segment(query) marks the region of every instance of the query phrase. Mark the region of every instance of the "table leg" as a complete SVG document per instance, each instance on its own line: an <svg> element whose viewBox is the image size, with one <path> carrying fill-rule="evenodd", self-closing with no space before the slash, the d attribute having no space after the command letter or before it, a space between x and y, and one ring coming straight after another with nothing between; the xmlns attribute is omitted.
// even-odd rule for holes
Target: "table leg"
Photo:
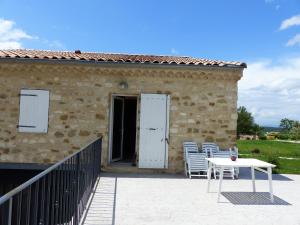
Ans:
<svg viewBox="0 0 300 225"><path fill-rule="evenodd" d="M270 167L267 168L268 173L269 187L270 195L270 199L273 204L274 201L273 193L272 180L272 168Z"/></svg>
<svg viewBox="0 0 300 225"><path fill-rule="evenodd" d="M255 181L255 170L253 166L251 168L252 185L253 187L253 192L256 192Z"/></svg>
<svg viewBox="0 0 300 225"><path fill-rule="evenodd" d="M220 167L219 182L218 198L218 202L219 202L221 193L221 189L223 177L224 167Z"/></svg>
<svg viewBox="0 0 300 225"><path fill-rule="evenodd" d="M207 173L208 178L207 191L208 193L210 188L211 173L212 166L211 162L208 162L208 173L207 171L208 175Z"/></svg>

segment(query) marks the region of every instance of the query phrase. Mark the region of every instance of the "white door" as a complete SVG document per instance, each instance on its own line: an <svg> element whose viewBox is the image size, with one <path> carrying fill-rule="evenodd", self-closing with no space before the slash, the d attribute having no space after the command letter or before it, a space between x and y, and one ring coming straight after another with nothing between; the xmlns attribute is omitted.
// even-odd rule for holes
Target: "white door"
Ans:
<svg viewBox="0 0 300 225"><path fill-rule="evenodd" d="M158 94L141 94L140 126L139 154L139 168L167 168L168 162L168 139L169 131L168 133L169 123L169 105L170 99L168 95Z"/></svg>

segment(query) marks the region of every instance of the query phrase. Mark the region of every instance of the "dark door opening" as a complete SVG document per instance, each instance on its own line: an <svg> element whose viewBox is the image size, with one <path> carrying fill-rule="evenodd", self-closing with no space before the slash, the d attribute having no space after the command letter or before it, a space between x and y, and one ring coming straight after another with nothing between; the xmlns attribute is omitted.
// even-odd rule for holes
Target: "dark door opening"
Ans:
<svg viewBox="0 0 300 225"><path fill-rule="evenodd" d="M127 96L115 96L113 99L113 115L112 145L111 162L118 162L127 163L135 165L136 156L135 152L136 146L136 130L137 108L137 97Z"/></svg>

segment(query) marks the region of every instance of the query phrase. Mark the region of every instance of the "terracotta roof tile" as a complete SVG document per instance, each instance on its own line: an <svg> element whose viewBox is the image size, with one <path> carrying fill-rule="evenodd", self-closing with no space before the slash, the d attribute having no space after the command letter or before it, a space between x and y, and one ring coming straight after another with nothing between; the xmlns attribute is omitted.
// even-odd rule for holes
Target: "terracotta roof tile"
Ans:
<svg viewBox="0 0 300 225"><path fill-rule="evenodd" d="M15 50L0 50L0 58L18 58L41 59L63 60L74 61L95 61L104 62L127 63L163 64L188 65L214 66L223 67L240 67L245 68L247 67L246 63L241 62L231 61L212 60L197 58L181 56L167 56L145 55L116 54L108 53L103 53L81 52L77 49L76 52L58 51L32 50L22 49Z"/></svg>

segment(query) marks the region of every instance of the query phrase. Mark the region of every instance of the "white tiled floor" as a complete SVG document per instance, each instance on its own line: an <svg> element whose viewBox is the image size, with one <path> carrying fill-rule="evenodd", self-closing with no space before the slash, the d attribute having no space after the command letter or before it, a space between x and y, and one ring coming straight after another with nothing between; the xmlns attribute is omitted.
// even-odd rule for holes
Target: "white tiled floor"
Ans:
<svg viewBox="0 0 300 225"><path fill-rule="evenodd" d="M207 181L204 179L193 179L191 180L179 175L173 175L113 174L107 174L103 173L98 184L97 189L86 217L84 225L149 225L196 225L200 224L207 225L224 225L228 224L233 225L300 225L300 176L296 175L273 175L273 183L275 198L275 203L271 204L268 198L268 184L267 179L264 174L257 173L257 193L251 193L252 185L249 175L251 171L245 170L240 173L240 179L236 180L227 179L223 181L223 194L221 198L221 202L217 204L217 188L218 180L212 181L211 188L211 194L206 192Z"/></svg>

